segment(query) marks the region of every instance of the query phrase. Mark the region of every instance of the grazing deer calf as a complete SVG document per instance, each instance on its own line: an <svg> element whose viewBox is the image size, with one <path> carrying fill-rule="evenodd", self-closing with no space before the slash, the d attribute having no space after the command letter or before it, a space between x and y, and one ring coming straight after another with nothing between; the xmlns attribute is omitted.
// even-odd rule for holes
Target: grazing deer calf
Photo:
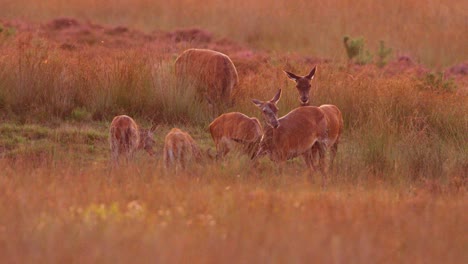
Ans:
<svg viewBox="0 0 468 264"><path fill-rule="evenodd" d="M176 166L176 168L180 165L184 170L188 163L192 160L200 161L201 157L201 153L200 149L193 139L188 133L181 130L177 128L174 128L166 135L164 144L163 157L164 163L166 168L168 168L172 165Z"/></svg>
<svg viewBox="0 0 468 264"><path fill-rule="evenodd" d="M124 115L119 115L114 118L110 126L110 133L109 137L110 139L111 157L114 164L118 164L120 155L125 155L127 163L134 157L134 153L139 149L143 149L152 156L154 154L153 149L154 142L153 136L154 126L151 130L140 129L136 123L131 117Z"/></svg>
<svg viewBox="0 0 468 264"><path fill-rule="evenodd" d="M318 149L320 156L319 166L322 173L322 185L326 186L326 176L323 167L323 160L326 146L327 134L327 126L326 119L323 112L318 107L308 106L294 109L284 116L280 118L277 117L278 109L276 105L281 96L281 88L272 100L268 101L262 101L254 99L252 101L262 112L267 125L255 158L268 154L271 160L278 163L282 163L287 160L301 155L309 168L312 176L314 170L313 157L313 151L314 144L318 144Z"/></svg>
<svg viewBox="0 0 468 264"><path fill-rule="evenodd" d="M257 118L251 118L239 112L232 112L223 114L217 118L209 125L209 129L217 150L217 154L216 157L224 157L229 151L233 149L235 145L241 145L244 152L250 156L254 155L257 150L259 143L263 133L263 130L261 125Z"/></svg>
<svg viewBox="0 0 468 264"><path fill-rule="evenodd" d="M336 105L326 104L318 107L323 111L327 120L327 132L328 136L327 143L329 144L331 153L330 160L330 167L333 167L333 162L337 153L339 140L343 131L343 119L342 114ZM310 97L311 81L315 77L316 67L314 67L308 75L304 76L299 76L293 73L285 71L288 77L296 83L296 88L299 94L301 106L308 106ZM315 149L318 149L317 145Z"/></svg>

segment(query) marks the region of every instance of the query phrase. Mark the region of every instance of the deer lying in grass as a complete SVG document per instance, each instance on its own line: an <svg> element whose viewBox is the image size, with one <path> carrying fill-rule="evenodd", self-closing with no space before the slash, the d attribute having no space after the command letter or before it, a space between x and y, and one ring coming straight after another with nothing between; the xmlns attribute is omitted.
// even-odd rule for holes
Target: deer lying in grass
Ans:
<svg viewBox="0 0 468 264"><path fill-rule="evenodd" d="M215 119L209 126L210 133L216 146L217 153L216 158L222 158L237 145L241 146L244 152L250 156L254 155L258 148L259 143L263 133L262 126L257 118L251 118L239 112L232 112L223 114Z"/></svg>
<svg viewBox="0 0 468 264"><path fill-rule="evenodd" d="M191 160L200 161L201 157L201 150L195 142L193 138L188 133L181 130L177 128L173 128L166 136L165 138L163 154L163 160L166 168L170 168L172 166L178 167L179 166L185 169Z"/></svg>
<svg viewBox="0 0 468 264"><path fill-rule="evenodd" d="M317 144L320 157L319 167L322 173L322 186L326 186L326 176L323 167L323 160L326 147L327 133L327 126L326 119L323 112L318 107L308 106L294 109L284 116L280 118L277 117L278 109L276 105L281 96L281 88L272 100L268 101L262 101L255 99L251 100L262 112L267 125L258 150L254 158L268 154L271 160L278 163L282 163L287 160L298 156L302 156L310 170L311 176L315 168L313 162L313 146Z"/></svg>
<svg viewBox="0 0 468 264"><path fill-rule="evenodd" d="M343 131L343 118L341 113L339 109L334 105L326 104L318 107L323 111L327 120L327 126L328 142L330 149L330 167L332 167L338 148L339 140L341 135ZM302 106L308 106L310 97L311 81L315 77L316 67L314 67L308 75L304 76L299 76L293 73L285 71L288 77L296 83L296 87L299 94L299 99Z"/></svg>
<svg viewBox="0 0 468 264"><path fill-rule="evenodd" d="M185 80L189 83L194 84L200 97L206 99L211 103L229 103L232 91L238 85L238 76L236 68L228 56L219 52L207 49L187 49L175 60L175 73L178 80Z"/></svg>
<svg viewBox="0 0 468 264"><path fill-rule="evenodd" d="M127 163L132 160L136 151L143 148L151 157L154 154L153 149L155 142L153 138L153 133L156 127L152 127L150 130L144 129L140 129L136 123L131 117L124 115L119 115L114 118L110 126L110 136L109 134L111 153L111 158L114 165L119 164L119 155L125 155Z"/></svg>

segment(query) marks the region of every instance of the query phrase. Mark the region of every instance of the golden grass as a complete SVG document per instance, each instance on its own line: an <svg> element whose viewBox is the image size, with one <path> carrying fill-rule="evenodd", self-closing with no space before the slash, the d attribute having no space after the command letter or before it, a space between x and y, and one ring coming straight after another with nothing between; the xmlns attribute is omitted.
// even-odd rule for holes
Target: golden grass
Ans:
<svg viewBox="0 0 468 264"><path fill-rule="evenodd" d="M466 192L457 192L456 188L433 182L411 186L391 186L380 180L351 184L336 182L326 191L321 191L318 184L311 185L303 176L262 174L246 172L244 168L233 169L242 176L221 173L218 165L210 165L187 174L165 175L157 165L140 165L139 172L134 167L124 168L112 173L99 164L80 168L70 164L32 169L27 160L19 161L14 164L2 162L0 209L2 216L0 220L0 257L8 263L28 263L32 262L51 263L144 263L165 262L222 263L256 262L387 263L463 263L468 257L465 250L467 211Z"/></svg>
<svg viewBox="0 0 468 264"><path fill-rule="evenodd" d="M0 160L2 171L0 175L0 258L9 263L25 263L34 262L59 263L196 262L286 262L361 263L365 262L394 263L438 263L442 262L463 263L468 257L465 251L467 211L466 173L458 170L467 161L461 158L461 164L444 162L445 169L436 175L417 175L436 169L439 164L433 164L424 155L431 157L434 146L419 146L420 140L401 142L421 152L422 158L409 153L424 168L414 170L401 164L399 168L381 167L382 161L392 157L376 148L369 153L366 144L373 144L374 139L342 143L335 169L331 171L327 190L320 189L320 174L312 183L307 180L308 174L302 161L288 162L282 173L278 173L274 164L264 159L256 168L250 167L246 157L231 154L225 161L192 166L189 172L174 173L163 169L161 153L152 158L143 153L138 154L135 163L112 171L108 165L109 159L105 125L94 123L92 127L71 123L54 128L3 124L0 128L3 140L14 138L9 144L9 155ZM204 148L213 146L207 132L192 126L186 127ZM162 149L163 137L171 126L164 126L156 134L156 149ZM386 140L372 134L382 148L392 148ZM446 157L452 159L461 152L455 152ZM406 159L404 150L396 157Z"/></svg>
<svg viewBox="0 0 468 264"><path fill-rule="evenodd" d="M201 2L189 0L167 1L133 0L105 1L87 0L53 0L40 2L32 0L5 0L0 11L0 18L20 18L43 22L53 18L66 16L113 25L122 25L147 31L160 30L170 30L183 27L200 27L215 32L218 36L231 38L253 46L285 52L299 52L305 55L344 59L346 55L342 45L343 35L363 36L373 53L378 48L379 40L383 40L399 54L410 54L427 65L440 67L454 64L468 58L466 46L468 35L466 31L466 14L468 7L467 1L455 1L425 0L389 2L367 0L355 1L342 0L324 1L221 1L209 0Z"/></svg>
<svg viewBox="0 0 468 264"><path fill-rule="evenodd" d="M211 120L207 106L194 100L194 90L177 90L173 69L174 59L181 51L195 43L163 43L152 41L141 44L138 36L125 39L94 32L81 38L69 33L77 50L62 47L61 31L51 35L18 31L16 35L0 34L0 224L0 259L6 263L99 263L210 262L427 263L465 263L468 259L466 251L468 140L468 107L463 89L448 89L424 79L424 75L400 69L398 65L379 69L371 65L359 67L336 62L320 63L312 87L311 104L334 103L344 113L345 129L327 191L320 188L320 174L313 183L307 181L305 166L299 159L287 163L282 173L265 158L253 169L245 156L230 154L225 161L194 165L191 171L173 174L162 169L161 154L164 136L174 125L188 131L204 150L214 147L206 128ZM395 3L353 2L341 0L316 3L302 2L205 1L204 5L186 0L158 3L122 0L112 6L109 1L20 1L5 1L0 11L1 18L25 18L36 21L45 21L58 16L71 16L116 25L127 25L148 31L188 26L200 26L211 30L221 37L228 37L258 47L280 52L251 51L227 40L200 44L229 54L239 72L240 87L234 92L235 105L231 110L262 118L250 99L269 100L280 87L284 94L279 104L281 116L299 105L294 85L284 76L283 69L304 74L317 63L288 52L343 59L342 34L363 35L372 47L381 38L402 53L409 52L430 65L449 65L466 57L464 26L465 3L459 2L419 1ZM163 125L156 133L157 153L155 159L139 153L134 165L110 171L107 135L110 121L116 114L129 114L144 127L153 121ZM132 45L119 47L118 41L136 41Z"/></svg>

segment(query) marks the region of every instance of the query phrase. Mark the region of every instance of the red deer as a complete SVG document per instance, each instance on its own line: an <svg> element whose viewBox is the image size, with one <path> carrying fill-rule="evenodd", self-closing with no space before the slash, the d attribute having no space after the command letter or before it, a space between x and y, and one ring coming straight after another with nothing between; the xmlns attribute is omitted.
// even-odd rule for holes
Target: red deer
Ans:
<svg viewBox="0 0 468 264"><path fill-rule="evenodd" d="M232 112L223 114L217 118L209 125L209 129L217 150L217 157L223 157L237 145L240 145L245 153L251 156L255 153L263 133L263 130L261 125L257 118L251 118L239 112Z"/></svg>
<svg viewBox="0 0 468 264"><path fill-rule="evenodd" d="M238 76L236 68L230 58L226 55L216 51L205 49L187 49L175 60L175 73L178 80L183 80L186 84L194 84L200 97L207 99L212 104L217 102L226 103L230 102L231 93L238 83Z"/></svg>
<svg viewBox="0 0 468 264"><path fill-rule="evenodd" d="M315 77L316 67L314 67L308 75L304 76L299 76L287 71L284 71L290 79L296 82L296 87L299 94L299 96L300 102L302 106L306 106L309 105L309 94L311 87L311 80Z"/></svg>
<svg viewBox="0 0 468 264"><path fill-rule="evenodd" d="M139 149L143 149L148 152L151 156L154 154L153 149L154 142L153 136L154 126L151 130L144 129L140 129L136 123L131 117L124 115L119 115L114 118L110 126L110 139L111 157L114 164L118 164L120 155L125 155L127 162L133 158L135 152Z"/></svg>
<svg viewBox="0 0 468 264"><path fill-rule="evenodd" d="M262 101L254 99L252 101L262 112L267 125L255 158L268 154L271 160L278 163L282 163L285 161L302 155L312 175L314 170L313 157L313 146L317 143L320 156L320 161L319 166L322 173L322 185L325 186L326 182L325 172L322 165L326 146L327 134L326 130L327 126L326 119L323 112L318 107L310 106L301 107L294 109L284 116L280 118L277 117L278 113L278 109L276 105L281 96L281 88L272 100L268 101Z"/></svg>
<svg viewBox="0 0 468 264"><path fill-rule="evenodd" d="M319 106L319 107L324 113L327 120L327 125L328 143L330 147L331 154L330 159L330 167L332 166L338 149L339 140L343 130L343 118L341 113L339 109L334 105L327 104ZM299 98L302 106L308 106L309 102L311 85L310 81L314 78L316 70L315 66L308 75L302 77L290 72L284 71L290 79L296 82L296 87L299 94Z"/></svg>
<svg viewBox="0 0 468 264"><path fill-rule="evenodd" d="M193 138L187 133L177 128L174 128L166 135L164 144L163 157L164 163L166 168L168 168L172 165L177 166L181 166L184 170L189 162L193 160L198 161L201 159L201 150L195 142Z"/></svg>

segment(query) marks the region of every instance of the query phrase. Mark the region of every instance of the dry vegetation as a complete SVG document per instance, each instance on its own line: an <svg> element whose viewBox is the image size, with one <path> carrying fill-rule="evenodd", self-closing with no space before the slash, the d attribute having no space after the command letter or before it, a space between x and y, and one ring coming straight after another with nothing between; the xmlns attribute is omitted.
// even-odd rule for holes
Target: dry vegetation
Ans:
<svg viewBox="0 0 468 264"><path fill-rule="evenodd" d="M324 263L463 263L466 259L466 196L453 188L443 187L435 182L418 187L407 185L389 186L382 180L349 183L345 180L335 180L327 191L321 191L319 187L308 183L303 176L246 173L243 164L233 163L223 170L214 165L195 169L194 174L162 175L157 165L147 166L137 174L130 167L109 175L100 165L83 169L75 166L43 166L33 169L27 160L13 164L1 164L4 170L0 179L2 195L0 206L1 214L0 252L5 263L131 263L177 262L191 263L248 262L301 263L313 261Z"/></svg>
<svg viewBox="0 0 468 264"><path fill-rule="evenodd" d="M6 0L0 10L0 259L6 263L116 263L193 262L197 263L254 262L305 263L467 263L467 226L468 116L466 64L458 64L467 59L466 4L462 1L415 1L387 2L335 0L312 4L307 1L204 1L203 7L197 2L185 0L156 3L144 0L99 1L89 0L50 1ZM177 54L190 47L215 49L230 56L239 71L239 89L234 92L235 106L229 109L262 119L249 98L270 99L279 88L283 88L280 116L299 105L296 90L282 70L306 74L316 64L318 69L312 84L311 104L334 103L342 111L345 123L344 134L327 189L320 189L320 174L313 183L308 182L302 159L290 161L281 173L265 158L254 168L250 167L247 157L230 153L225 161L193 165L190 172L170 173L162 169L163 136L175 125L189 132L203 150L215 147L206 128L211 120L207 105L193 100L196 91L177 89L173 66ZM109 164L108 127L113 116L126 113L144 126L154 123L162 124L155 133L156 157L138 154L135 163L117 170L111 170ZM372 64L359 66L346 64L342 38L346 34L364 36L372 50L381 38L399 54L409 54L413 57L394 58L382 69ZM55 19L64 16L78 19Z"/></svg>
<svg viewBox="0 0 468 264"><path fill-rule="evenodd" d="M230 0L224 1L206 0L201 4L192 0L157 1L147 0L128 0L108 1L86 0L50 0L46 2L29 0L3 0L0 17L11 18L19 17L36 21L45 21L61 16L70 16L106 24L129 26L147 31L160 30L172 30L176 28L195 27L205 28L221 36L231 38L260 48L314 54L330 58L344 58L341 43L344 34L361 35L367 39L372 48L376 49L381 39L400 52L412 54L426 64L437 66L445 66L454 64L468 57L466 46L468 39L466 24L466 15L468 11L468 4L464 1L450 0L446 1L436 0L393 1L379 2L371 0L352 1L344 0L316 1L289 0L269 1Z"/></svg>

